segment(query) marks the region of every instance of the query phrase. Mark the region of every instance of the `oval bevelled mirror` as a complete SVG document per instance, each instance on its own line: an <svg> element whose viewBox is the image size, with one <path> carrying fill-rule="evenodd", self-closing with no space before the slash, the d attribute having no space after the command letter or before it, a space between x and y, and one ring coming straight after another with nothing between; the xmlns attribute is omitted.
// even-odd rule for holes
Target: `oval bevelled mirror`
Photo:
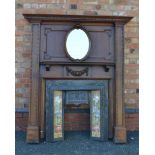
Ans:
<svg viewBox="0 0 155 155"><path fill-rule="evenodd" d="M84 30L80 29L74 29L70 31L67 36L66 41L66 49L67 53L72 60L84 60L88 54L90 47L90 42L89 38L87 34Z"/></svg>

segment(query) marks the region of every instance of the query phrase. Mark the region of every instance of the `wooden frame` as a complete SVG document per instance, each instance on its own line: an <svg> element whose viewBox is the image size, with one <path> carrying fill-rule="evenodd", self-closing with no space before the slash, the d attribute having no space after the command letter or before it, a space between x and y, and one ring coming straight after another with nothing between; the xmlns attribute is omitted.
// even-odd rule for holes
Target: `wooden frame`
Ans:
<svg viewBox="0 0 155 155"><path fill-rule="evenodd" d="M81 25L79 24L77 24L73 26L68 32L65 38L65 51L68 57L73 61L77 62L81 62L87 58L90 52L91 44L91 40L89 34L85 28ZM70 32L74 30L75 29L80 29L84 31L88 38L89 42L89 47L86 55L81 59L75 59L71 57L67 50L66 43L68 36L70 33Z"/></svg>
<svg viewBox="0 0 155 155"><path fill-rule="evenodd" d="M110 104L109 112L110 110L110 125L108 125L112 127L108 130L112 139L113 135L113 124L114 126L114 142L119 143L126 143L126 135L124 106L123 95L123 82L124 76L123 78L124 56L124 26L128 21L132 19L132 17L112 16L94 16L72 15L45 15L27 14L23 14L28 21L32 23L32 87L30 108L29 115L29 121L27 131L27 142L32 143L38 143L40 138L40 133L43 129L43 117L42 119L43 112L39 111L39 107L43 107L44 104L39 102L40 90L41 85L40 80L48 78L53 79L96 79L108 79L110 80L109 84ZM114 61L107 61L109 60L101 61L97 61L100 59L94 59L94 61L79 62L59 61L48 61L40 62L40 53L41 35L40 37L41 32L41 28L42 24L46 24L57 23L55 22L64 23L83 23L81 24L88 23L92 23L97 26L103 24L107 25L109 24L113 26L114 30L114 45L115 57ZM76 66L88 66L88 70L92 70L92 67L105 68L105 70L110 69L109 74L103 71L103 75L100 74L95 76L83 75L82 76L66 75L66 69L64 65L72 65L76 70ZM61 68L63 64L65 71L64 76L56 75L42 71L46 65L60 65L56 68ZM42 95L42 102L44 100ZM41 116L41 121L39 116Z"/></svg>

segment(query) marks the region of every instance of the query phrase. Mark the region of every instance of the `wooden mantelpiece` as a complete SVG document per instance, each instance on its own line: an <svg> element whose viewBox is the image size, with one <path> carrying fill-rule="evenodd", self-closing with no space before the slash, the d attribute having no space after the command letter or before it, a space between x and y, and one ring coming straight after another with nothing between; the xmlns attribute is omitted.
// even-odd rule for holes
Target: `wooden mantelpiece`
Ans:
<svg viewBox="0 0 155 155"><path fill-rule="evenodd" d="M124 88L123 86L124 50L124 25L133 17L111 16L94 16L72 15L59 15L27 14L23 14L28 21L32 23L32 84L31 99L29 115L29 122L27 130L27 142L32 143L38 143L40 139L44 137L44 131L45 133L44 124L44 117L45 104L44 106L45 91L44 93L46 79L91 79L96 80L101 79L105 79L109 80L109 138L113 138L115 143L126 143L126 129L125 125L124 104L123 92ZM76 24L80 24L85 27L90 34L93 44L90 54L86 60L81 62L74 62L69 59L65 53L64 44L64 37L71 28ZM74 71L72 72L83 70L86 68L88 69L86 74L78 74L81 76L72 75L68 72L67 68ZM54 39L61 41L53 45ZM52 35L53 31L54 32L55 39ZM48 43L51 42L51 45ZM100 33L100 35L96 34Z"/></svg>
<svg viewBox="0 0 155 155"><path fill-rule="evenodd" d="M94 16L78 15L60 15L52 14L54 15L48 14L23 14L25 18L29 20L29 21L33 23L35 22L39 23L44 22L54 22L52 21L61 22L82 22L86 23L84 22L97 23L114 23L119 22L123 24L126 24L130 19L131 21L132 17L118 16Z"/></svg>

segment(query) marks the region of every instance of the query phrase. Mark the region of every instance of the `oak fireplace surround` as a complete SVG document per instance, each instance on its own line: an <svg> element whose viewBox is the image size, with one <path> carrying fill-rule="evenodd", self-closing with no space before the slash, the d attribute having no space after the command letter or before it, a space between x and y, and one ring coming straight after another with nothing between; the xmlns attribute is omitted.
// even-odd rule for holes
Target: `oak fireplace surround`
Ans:
<svg viewBox="0 0 155 155"><path fill-rule="evenodd" d="M115 143L126 143L127 139L126 138L125 115L124 110L123 86L124 54L124 25L133 17L111 16L94 16L72 15L57 15L27 14L23 14L28 21L32 23L32 81L31 100L29 112L29 120L27 130L27 143L38 143L41 139L45 138L48 134L46 130L47 126L47 111L46 107L48 103L47 100L47 86L49 81L58 80L70 80L74 81L79 80L87 81L91 80L96 81L107 81L108 85L107 91L108 93L108 115L107 138L113 138ZM72 59L66 51L66 38L69 32L74 29L80 29L85 31L89 37L90 43L89 51L85 57L81 60Z"/></svg>

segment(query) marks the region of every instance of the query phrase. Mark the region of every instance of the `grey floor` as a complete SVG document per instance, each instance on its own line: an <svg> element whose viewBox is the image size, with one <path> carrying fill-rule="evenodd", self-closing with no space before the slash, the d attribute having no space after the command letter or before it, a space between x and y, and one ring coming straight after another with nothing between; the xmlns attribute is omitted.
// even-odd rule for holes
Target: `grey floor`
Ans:
<svg viewBox="0 0 155 155"><path fill-rule="evenodd" d="M138 155L139 153L139 136L138 132L132 132L128 133L128 143L126 144L115 144L111 141L105 142L95 141L90 139L89 132L81 132L65 133L65 140L61 142L57 142L53 143L42 142L38 144L28 144L24 141L26 136L24 132L16 132L16 155Z"/></svg>

